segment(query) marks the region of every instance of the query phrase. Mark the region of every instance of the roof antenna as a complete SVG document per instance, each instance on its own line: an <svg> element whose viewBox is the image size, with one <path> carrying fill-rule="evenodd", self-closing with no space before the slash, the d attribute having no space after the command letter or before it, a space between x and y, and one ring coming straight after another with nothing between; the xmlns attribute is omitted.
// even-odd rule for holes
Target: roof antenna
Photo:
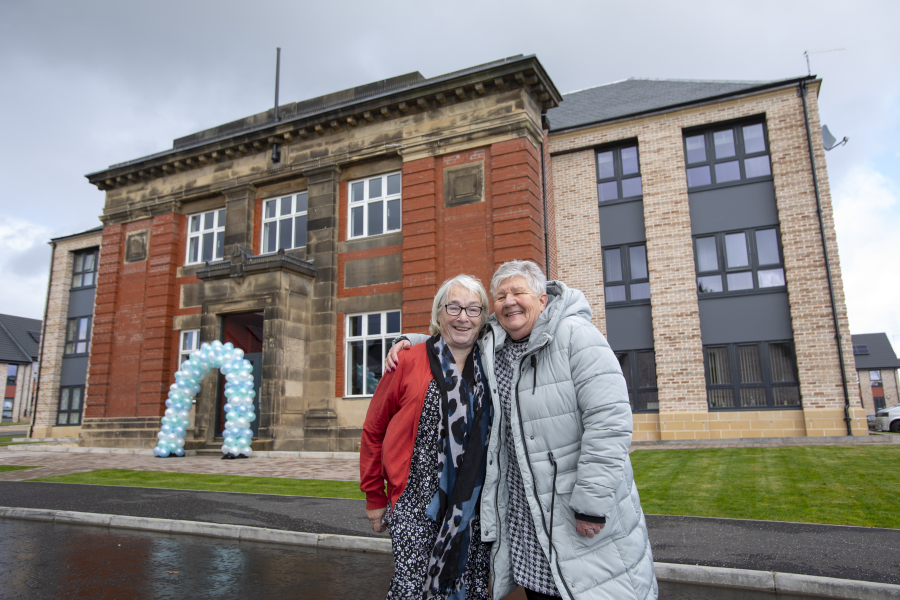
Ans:
<svg viewBox="0 0 900 600"><path fill-rule="evenodd" d="M846 49L844 48L833 48L831 49L818 50L808 51L804 51L804 55L806 59L808 71L808 75L811 76L811 71L809 57L810 54L815 54L832 52L843 51Z"/></svg>
<svg viewBox="0 0 900 600"><path fill-rule="evenodd" d="M279 89L280 67L280 47L277 48L276 67L275 93L274 120L276 124L279 122ZM273 163L279 163L281 156L277 143L273 143L272 154L271 158Z"/></svg>

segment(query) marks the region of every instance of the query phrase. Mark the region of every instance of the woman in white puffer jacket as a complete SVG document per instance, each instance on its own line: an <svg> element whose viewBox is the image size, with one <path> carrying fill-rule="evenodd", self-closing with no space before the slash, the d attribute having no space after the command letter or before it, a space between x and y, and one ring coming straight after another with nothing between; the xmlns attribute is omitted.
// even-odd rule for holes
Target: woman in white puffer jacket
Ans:
<svg viewBox="0 0 900 600"><path fill-rule="evenodd" d="M493 541L491 564L493 598L499 600L522 584L529 599L561 597L577 600L657 599L657 586L647 531L628 455L632 434L632 418L625 381L616 358L603 336L591 323L591 309L583 294L556 281L548 282L534 262L512 261L502 265L492 279L494 310L479 339L494 404L494 418L489 445L487 471L481 501L482 540ZM406 343L393 348L388 360L389 369ZM412 334L404 336L415 344L424 341L425 337Z"/></svg>

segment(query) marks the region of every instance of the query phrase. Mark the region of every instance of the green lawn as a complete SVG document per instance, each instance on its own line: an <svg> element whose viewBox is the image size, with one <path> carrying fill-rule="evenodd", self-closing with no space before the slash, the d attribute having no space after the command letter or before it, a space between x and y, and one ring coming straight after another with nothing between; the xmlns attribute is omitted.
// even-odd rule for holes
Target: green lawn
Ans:
<svg viewBox="0 0 900 600"><path fill-rule="evenodd" d="M244 492L250 493L340 498L365 499L364 494L360 491L358 482L352 482L225 475L216 475L110 469L35 479L29 481L146 487L208 491Z"/></svg>
<svg viewBox="0 0 900 600"><path fill-rule="evenodd" d="M36 468L35 466L14 466L0 465L0 473L20 470Z"/></svg>
<svg viewBox="0 0 900 600"><path fill-rule="evenodd" d="M896 501L900 494L900 471L894 467L900 463L900 447L819 446L813 447L746 448L687 450L640 450L630 454L644 512L651 514L678 515L900 528L900 512Z"/></svg>
<svg viewBox="0 0 900 600"><path fill-rule="evenodd" d="M8 427L29 426L31 422L7 422L5 423L0 423L0 427Z"/></svg>

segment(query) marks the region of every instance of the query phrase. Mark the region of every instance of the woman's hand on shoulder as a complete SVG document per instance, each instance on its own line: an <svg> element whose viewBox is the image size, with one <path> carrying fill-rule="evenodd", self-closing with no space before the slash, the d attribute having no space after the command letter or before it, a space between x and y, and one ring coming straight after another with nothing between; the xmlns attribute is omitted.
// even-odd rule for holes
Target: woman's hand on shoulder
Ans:
<svg viewBox="0 0 900 600"><path fill-rule="evenodd" d="M394 371L399 364L400 360L400 352L411 347L411 343L405 339L392 346L387 354L385 361L385 371Z"/></svg>
<svg viewBox="0 0 900 600"><path fill-rule="evenodd" d="M373 531L380 533L386 531L388 527L383 521L386 512L386 508L382 508L378 509L366 509L366 515L372 526Z"/></svg>

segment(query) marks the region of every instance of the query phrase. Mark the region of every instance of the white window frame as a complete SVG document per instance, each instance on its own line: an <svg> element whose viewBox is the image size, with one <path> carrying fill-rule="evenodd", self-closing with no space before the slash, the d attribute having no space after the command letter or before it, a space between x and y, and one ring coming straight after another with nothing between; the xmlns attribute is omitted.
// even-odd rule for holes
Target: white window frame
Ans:
<svg viewBox="0 0 900 600"><path fill-rule="evenodd" d="M185 265L202 264L208 261L203 259L204 251L203 253L204 245L203 244L204 234L213 233L212 241L213 247L211 261L221 260L223 256L216 253L217 240L221 234L222 242L220 249L224 252L225 207L213 210L187 215L187 238ZM192 240L197 240L197 261L191 261ZM213 227L208 229L204 227L207 214L213 214ZM199 226L197 231L192 231L194 219L198 219Z"/></svg>
<svg viewBox="0 0 900 600"><path fill-rule="evenodd" d="M869 370L869 374L870 382L876 382L881 383L882 379L881 370Z"/></svg>
<svg viewBox="0 0 900 600"><path fill-rule="evenodd" d="M190 330L181 330L179 334L179 359L178 364L179 370L182 363L189 359L192 352L199 349L199 345L200 329L192 329Z"/></svg>
<svg viewBox="0 0 900 600"><path fill-rule="evenodd" d="M282 222L289 220L292 224L291 237L292 245L283 249L288 250L298 249L307 246L305 234L300 245L295 245L297 218L306 217L305 228L308 233L308 192L304 191L295 194L275 197L263 200L262 207L261 240L262 238L261 254L270 254L278 251L280 244ZM267 225L274 225L275 239L274 249L269 249ZM285 200L290 202L290 212L283 214L281 209ZM306 209L301 211L297 210L300 198L303 198ZM268 206L274 206L274 216L267 218Z"/></svg>
<svg viewBox="0 0 900 600"><path fill-rule="evenodd" d="M369 392L364 386L361 393L353 393L352 386L353 381L351 359L352 359L351 344L361 342L363 347L363 356L362 373L368 372L368 354L366 350L366 342L382 340L382 350L379 364L377 366L383 377L383 366L385 355L393 339L401 334L401 322L397 324L396 331L387 332L388 326L387 315L395 313L398 315L398 321L402 321L402 315L400 309L384 311L352 314L345 317L345 341L344 345L345 353L345 397L371 397L374 392L374 388ZM351 335L351 319L362 317L362 335ZM380 328L378 333L369 334L369 317L380 316Z"/></svg>
<svg viewBox="0 0 900 600"><path fill-rule="evenodd" d="M358 239L402 231L402 175L399 171L382 175L349 181L347 187L348 210L347 214L348 220L347 239ZM383 202L382 213L382 232L375 234L369 234L369 205ZM388 201L399 201L398 208L401 224L395 229L388 229L388 212L387 207ZM353 236L353 229L354 209L362 209L363 217L362 234ZM382 179L382 195L375 198L369 198L371 180ZM388 195L388 178L394 176L400 176L400 192ZM362 184L363 198L354 202L354 186L358 184Z"/></svg>

